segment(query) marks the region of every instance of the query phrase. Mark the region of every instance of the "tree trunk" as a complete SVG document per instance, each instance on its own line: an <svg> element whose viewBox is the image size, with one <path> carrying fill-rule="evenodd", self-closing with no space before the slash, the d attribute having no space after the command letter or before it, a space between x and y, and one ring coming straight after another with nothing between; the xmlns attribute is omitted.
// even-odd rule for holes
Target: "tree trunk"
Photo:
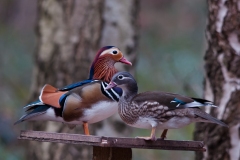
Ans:
<svg viewBox="0 0 240 160"><path fill-rule="evenodd" d="M113 45L119 47L130 61L135 61L137 38L136 40L137 31L136 33L137 0L112 1L110 0L75 0L60 1L54 0L38 0L38 6L37 35L37 44L35 56L35 65L31 90L30 99L32 102L38 98L40 91L44 84L48 83L56 87L62 87L71 83L86 79L88 75L90 65L98 49L104 45ZM91 159L92 156L91 147L72 145L48 143L30 142L27 151L27 159L55 160L62 159ZM82 128L77 126L77 129L71 130L63 124L55 122L31 122L32 130L44 130L50 132L83 133ZM91 130L91 135L101 130L98 134L105 135L103 128L111 122L96 124L97 129Z"/></svg>
<svg viewBox="0 0 240 160"><path fill-rule="evenodd" d="M196 153L196 159L198 160L202 159L217 160L239 160L240 158L240 84L240 31L240 1L228 0L229 1L223 0L208 0L208 4L209 14L206 35L208 42L208 48L205 57L205 69L206 73L205 84L205 98L214 101L218 108L206 108L206 112L214 116L228 124L230 128L226 128L214 124L200 123L196 125L194 136L194 140L204 140L206 146L207 152L203 153Z"/></svg>

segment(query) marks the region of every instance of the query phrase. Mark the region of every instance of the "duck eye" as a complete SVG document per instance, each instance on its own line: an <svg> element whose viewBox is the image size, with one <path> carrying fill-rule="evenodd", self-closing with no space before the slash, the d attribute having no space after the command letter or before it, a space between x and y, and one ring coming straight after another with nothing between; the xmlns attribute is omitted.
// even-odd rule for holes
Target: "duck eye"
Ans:
<svg viewBox="0 0 240 160"><path fill-rule="evenodd" d="M115 50L111 53L115 54L119 53Z"/></svg>
<svg viewBox="0 0 240 160"><path fill-rule="evenodd" d="M123 79L123 75L119 75L118 78L118 79L122 80Z"/></svg>

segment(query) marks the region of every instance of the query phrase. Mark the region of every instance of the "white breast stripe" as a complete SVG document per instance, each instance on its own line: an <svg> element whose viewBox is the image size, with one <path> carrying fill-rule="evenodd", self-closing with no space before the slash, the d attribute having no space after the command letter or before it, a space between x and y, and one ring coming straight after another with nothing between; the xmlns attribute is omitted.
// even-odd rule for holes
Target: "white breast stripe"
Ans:
<svg viewBox="0 0 240 160"><path fill-rule="evenodd" d="M120 98L119 94L117 94L112 88L111 90L118 99ZM104 83L107 85L108 85L106 82Z"/></svg>
<svg viewBox="0 0 240 160"><path fill-rule="evenodd" d="M102 85L104 89L105 94L106 92L110 98L115 101L111 94L106 90L105 89L107 87L105 87L103 82L101 82Z"/></svg>

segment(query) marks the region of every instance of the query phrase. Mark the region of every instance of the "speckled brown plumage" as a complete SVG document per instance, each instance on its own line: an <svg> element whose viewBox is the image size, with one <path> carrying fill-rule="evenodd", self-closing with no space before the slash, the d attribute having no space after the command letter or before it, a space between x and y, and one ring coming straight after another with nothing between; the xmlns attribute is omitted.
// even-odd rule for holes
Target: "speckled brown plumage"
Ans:
<svg viewBox="0 0 240 160"><path fill-rule="evenodd" d="M154 91L137 94L138 90L137 83L130 73L126 72L117 72L113 77L107 88L117 86L123 89L123 94L119 101L119 107L118 111L120 116L124 122L131 126L139 128L152 129L151 137L143 137L148 140L150 139L153 140L155 139L155 129L167 129L180 128L189 124L193 122L204 122L215 123L223 126L227 126L226 124L220 121L198 108L202 106L210 106L215 107L212 102L203 99L193 98L188 97L172 93L163 92L159 91Z"/></svg>

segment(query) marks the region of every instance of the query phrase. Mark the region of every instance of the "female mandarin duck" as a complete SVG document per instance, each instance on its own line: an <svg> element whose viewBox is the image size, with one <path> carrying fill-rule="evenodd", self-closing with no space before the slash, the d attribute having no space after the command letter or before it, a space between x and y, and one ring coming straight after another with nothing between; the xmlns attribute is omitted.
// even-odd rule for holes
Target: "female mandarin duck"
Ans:
<svg viewBox="0 0 240 160"><path fill-rule="evenodd" d="M148 129L152 129L150 137L138 137L147 140L155 140L155 129L165 129L161 137L163 140L165 137L168 129L173 129L180 128L189 124L193 122L204 122L215 123L223 126L227 126L226 124L206 113L197 107L206 106L211 106L215 107L212 102L202 99L186 97L184 96L172 93L168 93L159 91L153 91L137 94L138 90L137 83L131 74L127 72L117 72L113 77L111 81L105 89L109 89L117 86L123 89L123 93L119 101L119 106L118 110L119 114L123 121L129 125L134 127Z"/></svg>
<svg viewBox="0 0 240 160"><path fill-rule="evenodd" d="M88 123L95 123L102 120L107 118L117 112L117 102L122 93L121 89L116 87L111 90L106 91L105 88L113 76L117 71L114 66L115 62L119 62L131 65L131 62L125 59L123 55L119 49L115 47L111 46L107 46L100 49L97 54L91 66L90 71L89 79L75 83L59 89L47 84L43 87L41 93L39 97L39 101L34 102L24 107L27 113L18 120L15 124L25 121L40 120L46 120L62 122L68 124L72 128L79 124L83 124L84 133L89 136Z"/></svg>

